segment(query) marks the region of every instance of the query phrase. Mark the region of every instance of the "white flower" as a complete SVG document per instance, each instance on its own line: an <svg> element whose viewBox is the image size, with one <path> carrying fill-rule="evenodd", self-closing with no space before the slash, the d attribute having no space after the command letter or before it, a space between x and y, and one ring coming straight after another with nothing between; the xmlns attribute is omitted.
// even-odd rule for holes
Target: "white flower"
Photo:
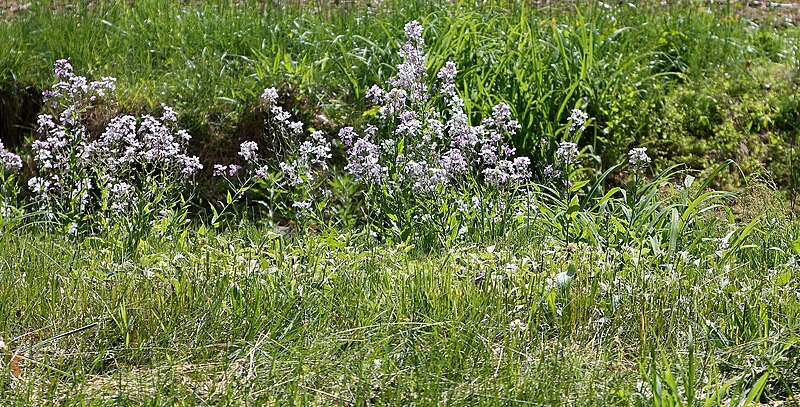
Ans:
<svg viewBox="0 0 800 407"><path fill-rule="evenodd" d="M256 156L256 152L258 149L258 145L253 141L243 141L240 146L240 152L238 153L241 157L247 161L255 160Z"/></svg>
<svg viewBox="0 0 800 407"><path fill-rule="evenodd" d="M555 283L557 287L561 288L569 284L572 278L567 272L559 272L554 278L554 283Z"/></svg>
<svg viewBox="0 0 800 407"><path fill-rule="evenodd" d="M579 152L576 144L571 142L564 141L561 142L557 151L556 152L556 157L558 162L563 165L567 165L572 164L576 162L579 155Z"/></svg>
<svg viewBox="0 0 800 407"><path fill-rule="evenodd" d="M631 149L628 153L629 159L629 163L635 171L641 168L641 167L649 165L651 162L651 158L646 154L647 148L645 147Z"/></svg>

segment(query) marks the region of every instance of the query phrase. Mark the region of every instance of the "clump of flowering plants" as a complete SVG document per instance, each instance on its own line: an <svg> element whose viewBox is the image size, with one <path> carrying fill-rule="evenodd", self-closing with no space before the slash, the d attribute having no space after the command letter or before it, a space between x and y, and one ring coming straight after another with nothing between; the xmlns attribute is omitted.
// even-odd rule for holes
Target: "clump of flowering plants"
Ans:
<svg viewBox="0 0 800 407"><path fill-rule="evenodd" d="M282 151L282 160L275 165L275 161L259 153L259 144L249 139L240 144L239 158L242 164L215 164L213 176L224 178L234 193L228 193L225 201L211 207L213 212L212 225L218 227L227 210L248 191L253 188L259 189L262 195L266 194L268 199L265 203L269 210L270 219L278 215L295 220L302 224L321 216L326 206L328 191L324 188L327 173L329 172L328 161L331 157L331 145L322 131L315 131L304 141L298 145L290 141L302 139L304 126L303 122L291 120L291 114L283 109L278 103L278 91L274 88L266 88L259 99L268 112L264 125L267 132L272 134L274 139L285 141L287 151Z"/></svg>
<svg viewBox="0 0 800 407"><path fill-rule="evenodd" d="M501 103L494 106L492 115L473 126L464 110L464 101L456 91L454 81L458 71L454 62L448 62L437 72L438 86L429 86L421 24L413 20L405 26L406 42L399 52L403 60L384 88L375 85L366 93L379 107L379 126L369 126L359 133L352 127L345 127L338 133L347 154L346 171L358 182L364 185L368 215L384 232L404 240L410 237L440 240L442 236L454 238L467 233L498 235L503 233L509 222L535 208L525 190L531 178L529 157L515 157L515 150L505 142L521 127L513 118L509 105Z"/></svg>
<svg viewBox="0 0 800 407"><path fill-rule="evenodd" d="M44 101L53 114L41 114L38 119L38 139L32 143L33 158L36 165L36 175L27 183L40 209L52 220L63 226L73 235L85 230L97 228L107 230L122 226L132 236L138 235L159 217L171 217L182 212L177 206L187 186L191 185L193 176L202 166L197 157L186 155L185 148L190 136L186 131L178 128L176 111L165 106L160 117L144 115L140 118L128 115L113 117L100 135L92 135L87 131L85 122L87 113L101 103L114 104L115 79L106 77L99 81L90 82L84 77L75 74L69 60L58 60L54 69L56 84L44 92Z"/></svg>
<svg viewBox="0 0 800 407"><path fill-rule="evenodd" d="M18 201L19 197L19 189L17 175L22 167L22 161L20 156L11 152L6 150L5 146L0 141L0 231L2 230L2 226L12 219L16 218L22 214Z"/></svg>

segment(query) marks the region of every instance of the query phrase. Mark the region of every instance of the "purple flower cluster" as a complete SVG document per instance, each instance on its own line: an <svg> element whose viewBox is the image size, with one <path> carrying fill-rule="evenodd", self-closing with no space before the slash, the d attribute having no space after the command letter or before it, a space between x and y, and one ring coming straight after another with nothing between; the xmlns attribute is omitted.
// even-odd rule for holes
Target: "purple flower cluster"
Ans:
<svg viewBox="0 0 800 407"><path fill-rule="evenodd" d="M564 166L573 164L577 162L579 154L579 152L576 144L571 142L564 141L559 144L559 147L556 152L556 161L560 166Z"/></svg>
<svg viewBox="0 0 800 407"><path fill-rule="evenodd" d="M74 74L72 64L66 59L59 59L54 65L54 74L57 81L50 89L43 92L43 100L50 108L60 111L60 121L65 124L77 124L83 111L91 104L113 93L116 88L116 79L112 77L103 77L101 81L88 81L85 77Z"/></svg>
<svg viewBox="0 0 800 407"><path fill-rule="evenodd" d="M345 170L352 174L357 181L369 184L378 185L384 182L388 177L388 167L381 164L382 149L373 142L374 134L376 129L373 127L368 128L363 137L359 137L351 126L340 129L339 136L347 150L348 158L348 163L345 167ZM391 143L387 143L384 153L388 153L392 152L394 147Z"/></svg>
<svg viewBox="0 0 800 407"><path fill-rule="evenodd" d="M292 187L313 182L315 178L315 172L317 169L322 170L328 170L327 160L331 158L331 146L322 131L317 131L311 134L310 139L302 143L299 150L298 155L294 160L287 162L281 162L279 166L284 177Z"/></svg>
<svg viewBox="0 0 800 407"><path fill-rule="evenodd" d="M464 110L464 102L457 94L454 81L458 71L455 63L448 61L436 75L440 82L439 91L447 105L446 111L439 111L428 103L432 99L428 89L422 28L418 22L412 21L405 26L407 40L399 52L403 62L399 65L397 74L387 81L388 90L375 86L368 90L366 97L379 105L381 119L393 126L392 136L381 141L376 140L376 129L370 126L361 137L350 127L343 128L338 134L346 149L348 163L345 168L356 180L370 184L384 184L390 187L408 185L415 193L432 193L442 186L460 181L469 176L480 178L495 186L522 185L530 180L530 160L525 157L514 157L515 151L504 141L521 127L512 117L511 107L503 102L495 106L491 117L485 118L479 126L472 126ZM389 175L390 168L395 170L394 176Z"/></svg>
<svg viewBox="0 0 800 407"><path fill-rule="evenodd" d="M255 160L257 156L258 145L253 141L246 141L240 144L240 152L238 153L245 161L250 162Z"/></svg>
<svg viewBox="0 0 800 407"><path fill-rule="evenodd" d="M297 156L293 160L281 162L279 168L285 180L293 187L313 181L317 170L328 170L328 161L331 157L331 147L323 132L318 131L311 134L309 139L300 145ZM280 133L285 137L292 139L302 137L304 125L301 121L292 121L290 113L277 104L279 95L275 88L266 88L261 96L264 106L268 108L270 114L265 123L271 130ZM257 178L263 178L270 172L270 166L260 160L258 154L258 144L254 141L248 140L241 143L238 155L243 159L248 166L255 169L253 175ZM234 164L227 165L215 164L213 176L222 176L233 177L244 167Z"/></svg>
<svg viewBox="0 0 800 407"><path fill-rule="evenodd" d="M88 82L85 78L75 75L68 61L60 60L55 63L56 79L60 81L43 95L58 115L41 114L38 119L40 139L33 142L32 151L38 174L29 180L29 187L43 206L51 208L59 202L79 202L83 210L96 191L107 199L111 209L120 210L135 200L135 188L151 181L154 174L161 176L173 174L179 178L173 181L184 180L203 168L198 158L184 153L186 144L191 137L186 131L177 128L177 115L173 109L166 106L160 119L147 114L138 119L129 115L113 117L100 136L90 137L82 122L82 114L97 97L111 97L114 90L114 78L106 78L98 82Z"/></svg>
<svg viewBox="0 0 800 407"><path fill-rule="evenodd" d="M215 164L213 168L213 176L216 177L222 176L233 177L237 175L242 168L242 166L236 164L224 165L219 164Z"/></svg>
<svg viewBox="0 0 800 407"><path fill-rule="evenodd" d="M300 137L303 132L303 123L299 121L290 121L291 114L285 111L281 106L277 104L278 100L278 91L274 88L266 88L261 96L265 106L269 109L272 116L271 121L268 117L266 125L268 126L284 132L291 137Z"/></svg>
<svg viewBox="0 0 800 407"><path fill-rule="evenodd" d="M0 143L0 169L4 169L13 172L19 171L22 167L22 161L20 156L11 152L6 150L1 140Z"/></svg>

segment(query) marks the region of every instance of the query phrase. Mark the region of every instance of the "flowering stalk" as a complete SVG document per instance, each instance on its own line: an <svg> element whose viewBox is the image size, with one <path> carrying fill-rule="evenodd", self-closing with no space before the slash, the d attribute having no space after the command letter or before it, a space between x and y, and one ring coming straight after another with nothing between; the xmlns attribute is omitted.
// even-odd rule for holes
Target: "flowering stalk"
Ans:
<svg viewBox="0 0 800 407"><path fill-rule="evenodd" d="M408 228L421 223L430 226L453 224L433 218L456 216L460 211L441 212L457 206L442 203L452 201L448 196L476 196L481 203L487 198L505 201L514 197L518 189L530 181L530 158L515 156L515 150L505 142L521 127L513 118L509 104L499 103L493 109L492 114L476 126L471 125L464 109L464 102L456 91L454 81L458 73L455 63L449 61L435 74L440 86L429 86L421 25L414 20L405 26L406 42L398 53L404 61L397 67L397 74L388 80L385 88L375 85L367 93L367 97L379 106L381 127L368 126L361 134L351 127L343 128L338 135L348 155L345 170L358 182L366 186L366 200L373 213L383 218L404 236ZM502 220L510 212L505 206L499 213ZM437 105L438 97L444 101L444 109Z"/></svg>
<svg viewBox="0 0 800 407"><path fill-rule="evenodd" d="M13 216L21 214L17 201L19 193L17 182L17 173L22 169L22 161L20 156L11 152L6 150L2 142L0 140L0 221L4 223Z"/></svg>
<svg viewBox="0 0 800 407"><path fill-rule="evenodd" d="M631 149L628 153L628 162L633 171L634 176L633 193L633 205L636 205L637 195L640 185L640 179L643 169L651 164L651 158L646 154L647 148L645 147Z"/></svg>

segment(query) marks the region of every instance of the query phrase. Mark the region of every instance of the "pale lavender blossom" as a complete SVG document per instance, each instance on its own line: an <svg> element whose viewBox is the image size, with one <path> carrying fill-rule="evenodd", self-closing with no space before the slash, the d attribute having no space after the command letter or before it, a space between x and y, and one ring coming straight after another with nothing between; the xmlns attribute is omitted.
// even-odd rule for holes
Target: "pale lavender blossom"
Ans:
<svg viewBox="0 0 800 407"><path fill-rule="evenodd" d="M256 178L265 178L269 173L269 167L265 165L256 169L255 174Z"/></svg>
<svg viewBox="0 0 800 407"><path fill-rule="evenodd" d="M272 88L266 88L263 92L261 96L261 100L262 98L267 104L271 106L276 104L279 96L277 91L274 87Z"/></svg>
<svg viewBox="0 0 800 407"><path fill-rule="evenodd" d="M242 168L242 166L234 164L227 165L215 164L214 167L213 176L217 177L222 176L233 177L237 175Z"/></svg>
<svg viewBox="0 0 800 407"><path fill-rule="evenodd" d="M178 154L176 157L176 161L179 163L180 173L185 176L189 176L195 174L204 167L199 161L199 157L195 156L190 156L183 154Z"/></svg>
<svg viewBox="0 0 800 407"><path fill-rule="evenodd" d="M552 164L549 164L544 168L543 173L544 177L550 179L554 178L558 178L561 176L561 172L558 170L556 170Z"/></svg>
<svg viewBox="0 0 800 407"><path fill-rule="evenodd" d="M417 42L421 44L423 43L422 32L423 34L423 29L419 22L414 20L404 25L404 30L405 34L409 41Z"/></svg>
<svg viewBox="0 0 800 407"><path fill-rule="evenodd" d="M651 158L646 154L647 148L645 147L641 147L639 148L633 148L628 152L629 162L634 171L638 171L642 167L648 166L651 162Z"/></svg>
<svg viewBox="0 0 800 407"><path fill-rule="evenodd" d="M422 27L417 21L413 21L406 24L405 30L407 41L398 53L403 58L403 62L397 66L398 70L396 75L390 78L387 82L392 88L399 90L404 90L408 99L412 106L420 107L428 100L427 85L426 80L427 76L425 64L426 64L426 56L423 50L424 42L422 38ZM393 93L390 91L387 97Z"/></svg>
<svg viewBox="0 0 800 407"><path fill-rule="evenodd" d="M22 161L20 156L11 152L6 150L2 142L0 140L0 167L2 167L13 172L19 171L22 167Z"/></svg>
<svg viewBox="0 0 800 407"><path fill-rule="evenodd" d="M174 109L168 106L163 106L163 112L161 120L164 122L170 122L174 124L178 123L177 122L177 114Z"/></svg>
<svg viewBox="0 0 800 407"><path fill-rule="evenodd" d="M570 165L576 163L579 155L579 152L576 144L571 142L564 141L560 143L559 147L556 152L556 161L561 165Z"/></svg>
<svg viewBox="0 0 800 407"><path fill-rule="evenodd" d="M302 122L296 121L298 122L292 122L287 126L290 131L290 133L296 136L302 135L303 131L304 124Z"/></svg>
<svg viewBox="0 0 800 407"><path fill-rule="evenodd" d="M381 164L381 151L379 147L371 141L368 135L361 137L353 131L352 127L345 127L339 131L339 136L345 146L349 146L346 152L348 157L348 163L345 167L345 170L355 177L356 181L377 185L383 182L388 176L388 168Z"/></svg>
<svg viewBox="0 0 800 407"><path fill-rule="evenodd" d="M247 140L241 143L240 146L240 150L238 154L246 161L253 161L257 158L257 154L258 146L256 142Z"/></svg>
<svg viewBox="0 0 800 407"><path fill-rule="evenodd" d="M234 164L230 164L228 167L228 176L230 177L234 177L242 168L242 166Z"/></svg>
<svg viewBox="0 0 800 407"><path fill-rule="evenodd" d="M73 73L71 64L66 60L58 60L54 67L57 83L42 94L51 109L55 109L55 115L43 114L39 116L37 132L40 136L31 144L37 175L27 183L42 208L50 213L66 203L77 204L84 210L95 210L99 207L121 210L127 205L126 201L135 198L124 191L157 181L163 185L167 177L175 176L174 181L184 180L202 168L198 158L184 154L185 144L191 137L185 130L176 129L178 114L171 108L165 105L160 119L146 114L139 119L126 115L114 117L99 136L89 135L83 124L87 111L102 97L106 103L113 103L115 78L104 77L99 81L90 81ZM99 205L96 199L105 199L108 207ZM145 189L145 198L149 192Z"/></svg>
<svg viewBox="0 0 800 407"><path fill-rule="evenodd" d="M376 85L374 85L366 91L365 96L366 98L376 104L379 104L383 102L385 93L383 89Z"/></svg>
<svg viewBox="0 0 800 407"><path fill-rule="evenodd" d="M313 181L315 177L314 174L316 170L314 167L324 170L328 169L327 160L331 158L331 146L325 137L324 132L317 131L312 134L310 139L302 143L299 149L297 158L290 162L280 162L279 167L285 179L288 180L290 185L295 186L302 184L307 181Z"/></svg>
<svg viewBox="0 0 800 407"><path fill-rule="evenodd" d="M511 110L509 105L505 103L499 103L493 107L492 117L484 119L484 124L488 126L493 126L494 128L508 132L510 135L514 135L521 126L517 121L511 119L512 115Z"/></svg>
<svg viewBox="0 0 800 407"><path fill-rule="evenodd" d="M213 167L213 171L212 176L217 177L222 176L226 173L227 169L226 165L219 164L215 164Z"/></svg>
<svg viewBox="0 0 800 407"><path fill-rule="evenodd" d="M324 131L316 131L311 134L311 139L302 143L299 150L300 157L303 158L307 165L318 165L324 170L328 169L327 161L332 157L331 152L331 146L325 137Z"/></svg>
<svg viewBox="0 0 800 407"><path fill-rule="evenodd" d="M281 106L276 105L271 108L272 115L273 114L276 121L281 122L285 125L288 126L292 123L288 120L292 117L290 113L283 110Z"/></svg>
<svg viewBox="0 0 800 407"><path fill-rule="evenodd" d="M437 74L437 78L441 80L442 82L440 89L441 94L447 96L452 97L456 96L456 91L454 81L456 74L457 76L458 71L455 63L451 61L447 61Z"/></svg>
<svg viewBox="0 0 800 407"><path fill-rule="evenodd" d="M573 134L579 130L581 131L585 130L585 123L588 118L588 114L579 109L573 109L569 118L570 124L569 131Z"/></svg>
<svg viewBox="0 0 800 407"><path fill-rule="evenodd" d="M296 210L296 214L297 218L301 219L306 218L310 216L312 211L312 201L296 201L292 203L292 207Z"/></svg>

